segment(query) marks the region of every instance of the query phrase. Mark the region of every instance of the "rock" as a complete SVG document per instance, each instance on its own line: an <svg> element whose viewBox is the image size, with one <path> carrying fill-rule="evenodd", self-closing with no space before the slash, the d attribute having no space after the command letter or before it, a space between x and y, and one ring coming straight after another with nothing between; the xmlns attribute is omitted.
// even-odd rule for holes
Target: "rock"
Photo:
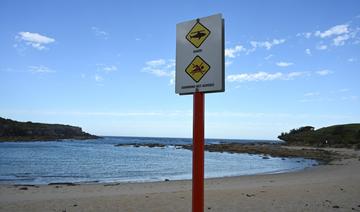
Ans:
<svg viewBox="0 0 360 212"><path fill-rule="evenodd" d="M169 179L165 179L164 181L171 181Z"/></svg>
<svg viewBox="0 0 360 212"><path fill-rule="evenodd" d="M265 156L263 156L262 159L271 159L269 157Z"/></svg>
<svg viewBox="0 0 360 212"><path fill-rule="evenodd" d="M341 208L337 205L334 205L333 208Z"/></svg>
<svg viewBox="0 0 360 212"><path fill-rule="evenodd" d="M26 187L20 187L19 190L28 190L28 188Z"/></svg>

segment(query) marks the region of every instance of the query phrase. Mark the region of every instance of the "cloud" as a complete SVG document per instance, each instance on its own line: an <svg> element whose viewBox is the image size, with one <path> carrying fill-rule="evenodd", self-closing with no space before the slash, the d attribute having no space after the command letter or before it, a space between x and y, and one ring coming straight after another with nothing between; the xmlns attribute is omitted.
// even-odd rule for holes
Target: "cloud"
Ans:
<svg viewBox="0 0 360 212"><path fill-rule="evenodd" d="M145 63L147 65L141 70L144 72L149 73L158 77L169 77L170 79L169 84L174 84L175 78L175 60L171 59L172 60L159 59L158 60L154 60L148 61Z"/></svg>
<svg viewBox="0 0 360 212"><path fill-rule="evenodd" d="M339 89L338 92L347 92L351 90L347 88L341 88L343 89Z"/></svg>
<svg viewBox="0 0 360 212"><path fill-rule="evenodd" d="M233 62L233 61L226 60L225 63L225 65L226 67L230 66Z"/></svg>
<svg viewBox="0 0 360 212"><path fill-rule="evenodd" d="M289 62L280 62L276 63L277 66L282 67L287 67L293 65L293 63Z"/></svg>
<svg viewBox="0 0 360 212"><path fill-rule="evenodd" d="M28 67L28 71L35 74L41 74L49 73L53 73L57 72L45 66L41 65L39 66L30 66Z"/></svg>
<svg viewBox="0 0 360 212"><path fill-rule="evenodd" d="M161 66L165 64L166 64L166 60L162 59L157 59L159 60L153 60L146 62L146 65L149 66L154 67Z"/></svg>
<svg viewBox="0 0 360 212"><path fill-rule="evenodd" d="M319 96L321 94L318 92L307 92L309 93L305 93L304 96L309 97L315 96Z"/></svg>
<svg viewBox="0 0 360 212"><path fill-rule="evenodd" d="M350 58L346 61L350 62L354 62L358 60L355 58Z"/></svg>
<svg viewBox="0 0 360 212"><path fill-rule="evenodd" d="M225 51L225 57L234 58L239 55L238 54L238 53L243 52L247 51L246 50L242 45L237 45L233 48L226 48Z"/></svg>
<svg viewBox="0 0 360 212"><path fill-rule="evenodd" d="M95 35L96 36L100 38L105 39L105 40L109 38L108 37L109 33L106 32L97 27L93 26L92 28L91 26L91 29Z"/></svg>
<svg viewBox="0 0 360 212"><path fill-rule="evenodd" d="M316 49L321 50L326 50L327 49L327 45L321 44L319 45L318 46L317 44Z"/></svg>
<svg viewBox="0 0 360 212"><path fill-rule="evenodd" d="M273 47L277 45L279 45L285 42L287 40L283 39L274 39L271 41L251 41L250 43L254 50L257 48L267 48L265 49L269 50Z"/></svg>
<svg viewBox="0 0 360 212"><path fill-rule="evenodd" d="M272 57L274 56L271 54L263 58L266 60L268 60Z"/></svg>
<svg viewBox="0 0 360 212"><path fill-rule="evenodd" d="M15 39L19 42L25 42L25 44L30 46L34 48L39 50L43 50L46 49L45 45L55 42L55 39L50 37L45 36L38 33L26 32L19 32L17 36L15 36ZM14 47L18 47L17 43L16 45L15 43Z"/></svg>
<svg viewBox="0 0 360 212"><path fill-rule="evenodd" d="M306 51L305 52L306 54L311 56L312 54L310 49L308 48L304 50Z"/></svg>
<svg viewBox="0 0 360 212"><path fill-rule="evenodd" d="M349 33L349 28L348 30L349 25L345 24L341 24L343 25L338 25L334 26L327 30L323 32L320 31L316 31L314 35L322 38L330 37L335 35L339 35Z"/></svg>
<svg viewBox="0 0 360 212"><path fill-rule="evenodd" d="M350 35L348 34L344 34L346 35L341 35L336 37L336 38L333 39L333 44L336 46L340 46L344 45L346 40L350 39Z"/></svg>
<svg viewBox="0 0 360 212"><path fill-rule="evenodd" d="M323 39L326 38L331 38L332 40L332 44L335 46L342 46L346 43L345 42L351 39L356 38L357 33L359 32L359 28L351 29L349 25L347 24L340 24L342 25L337 25L332 27L324 32L318 31L315 32L314 35Z"/></svg>
<svg viewBox="0 0 360 212"><path fill-rule="evenodd" d="M350 96L345 96L341 97L341 100L346 101L357 101L358 100L358 96L354 95Z"/></svg>
<svg viewBox="0 0 360 212"><path fill-rule="evenodd" d="M98 70L102 71L106 73L109 73L117 71L118 69L116 65L109 65L99 64L95 64L98 66Z"/></svg>
<svg viewBox="0 0 360 212"><path fill-rule="evenodd" d="M283 80L289 80L302 76L307 73L303 72L296 72L284 73L280 72L272 73L262 72L258 72L256 73L248 73L229 75L227 76L227 80L230 82L250 82L254 81L255 82L260 81L264 81Z"/></svg>
<svg viewBox="0 0 360 212"><path fill-rule="evenodd" d="M306 38L309 39L312 35L314 33L309 32L306 32L302 33L297 33L296 36L299 37L301 36Z"/></svg>
<svg viewBox="0 0 360 212"><path fill-rule="evenodd" d="M102 82L103 81L103 77L97 74L95 74L94 77L95 81L98 82Z"/></svg>
<svg viewBox="0 0 360 212"><path fill-rule="evenodd" d="M325 76L331 74L332 72L332 71L325 69L324 70L316 71L315 73L321 76Z"/></svg>

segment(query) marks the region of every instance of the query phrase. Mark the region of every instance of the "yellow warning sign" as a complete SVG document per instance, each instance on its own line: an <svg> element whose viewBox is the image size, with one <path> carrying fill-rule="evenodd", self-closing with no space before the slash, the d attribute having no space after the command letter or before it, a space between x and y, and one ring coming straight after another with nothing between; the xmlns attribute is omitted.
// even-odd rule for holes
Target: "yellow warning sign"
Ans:
<svg viewBox="0 0 360 212"><path fill-rule="evenodd" d="M198 49L207 38L210 34L210 30L209 30L198 21L196 23L189 32L186 36L186 39Z"/></svg>
<svg viewBox="0 0 360 212"><path fill-rule="evenodd" d="M196 56L192 61L187 67L185 70L185 71L195 82L199 82L203 77L210 69L210 65L205 62L200 56Z"/></svg>

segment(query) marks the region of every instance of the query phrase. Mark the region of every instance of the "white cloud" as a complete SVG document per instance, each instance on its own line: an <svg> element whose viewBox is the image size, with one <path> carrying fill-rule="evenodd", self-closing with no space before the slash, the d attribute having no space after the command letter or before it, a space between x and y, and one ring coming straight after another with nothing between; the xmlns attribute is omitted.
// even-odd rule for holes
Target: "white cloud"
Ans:
<svg viewBox="0 0 360 212"><path fill-rule="evenodd" d="M45 66L41 65L39 66L29 66L28 69L29 72L37 74L51 73L55 73L55 71Z"/></svg>
<svg viewBox="0 0 360 212"><path fill-rule="evenodd" d="M100 64L96 64L97 67L98 65L98 71L103 71L101 72L109 73L117 71L118 69L116 65L110 65Z"/></svg>
<svg viewBox="0 0 360 212"><path fill-rule="evenodd" d="M309 93L305 93L304 96L309 97L315 96L319 96L321 94L318 92L307 92Z"/></svg>
<svg viewBox="0 0 360 212"><path fill-rule="evenodd" d="M48 37L44 35L38 34L40 33L24 32L19 32L15 39L20 42L25 42L25 44L31 46L36 49L41 50L45 49L46 48L45 45L55 42L55 39L53 38ZM18 47L17 43L16 45L15 43L14 47Z"/></svg>
<svg viewBox="0 0 360 212"><path fill-rule="evenodd" d="M347 96L341 97L341 100L346 101L350 101L348 100L353 101L357 101L358 100L358 96L353 95L351 96Z"/></svg>
<svg viewBox="0 0 360 212"><path fill-rule="evenodd" d="M236 58L234 57L238 56L238 53L243 52L247 51L246 50L242 45L237 45L233 48L226 48L225 51L225 57Z"/></svg>
<svg viewBox="0 0 360 212"><path fill-rule="evenodd" d="M354 62L358 59L354 58L350 58L346 61L350 62Z"/></svg>
<svg viewBox="0 0 360 212"><path fill-rule="evenodd" d="M297 72L283 73L279 72L273 73L262 72L259 72L255 73L248 73L229 75L227 76L227 80L230 82L239 82L264 81L283 80L289 80L293 79L297 77L303 76L306 73L304 72Z"/></svg>
<svg viewBox="0 0 360 212"><path fill-rule="evenodd" d="M276 65L280 67L287 67L293 65L293 63L289 62L277 62Z"/></svg>
<svg viewBox="0 0 360 212"><path fill-rule="evenodd" d="M306 51L305 52L306 54L311 56L312 54L310 49L308 48L304 50Z"/></svg>
<svg viewBox="0 0 360 212"><path fill-rule="evenodd" d="M98 82L102 82L103 81L103 77L97 74L95 74L94 77L95 81Z"/></svg>
<svg viewBox="0 0 360 212"><path fill-rule="evenodd" d="M145 63L147 65L141 70L144 72L145 72L149 73L158 77L170 77L169 84L174 84L175 78L175 60L171 59L172 60L159 59L157 60L152 60Z"/></svg>
<svg viewBox="0 0 360 212"><path fill-rule="evenodd" d="M263 58L266 60L268 60L272 57L274 56L271 54Z"/></svg>
<svg viewBox="0 0 360 212"><path fill-rule="evenodd" d="M315 73L321 76L325 76L331 74L332 72L332 71L325 69L324 70L316 71Z"/></svg>
<svg viewBox="0 0 360 212"><path fill-rule="evenodd" d="M108 40L108 35L110 34L106 32L97 27L93 26L92 28L91 26L91 29L95 35L96 36L100 38L102 38L106 40L107 38Z"/></svg>
<svg viewBox="0 0 360 212"><path fill-rule="evenodd" d="M106 72L112 72L117 70L117 67L114 65L110 65L112 66L106 66L102 69Z"/></svg>
<svg viewBox="0 0 360 212"><path fill-rule="evenodd" d="M347 92L351 90L347 88L341 88L343 89L339 89L338 92Z"/></svg>
<svg viewBox="0 0 360 212"><path fill-rule="evenodd" d="M262 42L256 41L252 41L250 42L251 46L255 49L254 50L257 48L267 48L265 49L269 50L273 47L277 45L279 45L285 42L287 40L283 39L274 39L271 41L260 41Z"/></svg>
<svg viewBox="0 0 360 212"><path fill-rule="evenodd" d="M334 26L327 30L323 32L319 31L316 31L314 35L322 38L330 37L335 35L339 35L349 33L348 25L346 24L341 24L343 25L338 25Z"/></svg>
<svg viewBox="0 0 360 212"><path fill-rule="evenodd" d="M312 33L310 32L305 32L303 33L297 33L296 36L298 37L302 36L308 39L312 36Z"/></svg>
<svg viewBox="0 0 360 212"><path fill-rule="evenodd" d="M327 45L321 44L319 45L318 45L315 47L319 50L326 50L327 49Z"/></svg>
<svg viewBox="0 0 360 212"><path fill-rule="evenodd" d="M234 61L231 61L227 60L226 62L225 60L225 65L226 67L230 66L233 62Z"/></svg>
<svg viewBox="0 0 360 212"><path fill-rule="evenodd" d="M146 65L149 66L154 67L161 66L167 63L166 62L164 59L159 59L157 60L153 60L146 62Z"/></svg>
<svg viewBox="0 0 360 212"><path fill-rule="evenodd" d="M349 34L346 34L338 36L337 37L333 39L333 44L336 46L340 46L344 45L346 40L350 39L350 35Z"/></svg>

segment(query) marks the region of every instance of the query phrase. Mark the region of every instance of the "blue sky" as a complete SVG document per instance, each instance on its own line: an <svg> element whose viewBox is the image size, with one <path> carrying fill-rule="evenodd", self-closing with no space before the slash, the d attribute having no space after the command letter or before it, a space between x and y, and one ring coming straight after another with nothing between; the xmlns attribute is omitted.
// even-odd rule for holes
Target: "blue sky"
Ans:
<svg viewBox="0 0 360 212"><path fill-rule="evenodd" d="M175 94L173 81L175 60L175 31L177 23L222 12L225 21L226 92L206 95L206 138L275 139L281 132L306 125L311 125L317 128L336 124L360 122L360 1L341 1L189 1L34 1L0 0L0 116L17 120L77 125L91 133L100 135L192 137L192 96L179 96Z"/></svg>

